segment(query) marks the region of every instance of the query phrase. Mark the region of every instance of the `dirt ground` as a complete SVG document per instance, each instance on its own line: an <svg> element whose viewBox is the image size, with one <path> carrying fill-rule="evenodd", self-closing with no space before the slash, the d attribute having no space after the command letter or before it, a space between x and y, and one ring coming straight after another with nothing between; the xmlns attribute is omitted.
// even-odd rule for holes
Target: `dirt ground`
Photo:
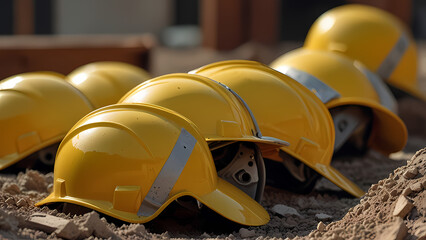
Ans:
<svg viewBox="0 0 426 240"><path fill-rule="evenodd" d="M70 214L66 206L36 208L34 204L48 195L52 188L53 172L44 173L34 170L28 170L17 173L0 173L0 239L224 239L228 240L239 239L408 239L426 239L426 154L425 105L410 101L403 103L404 117L415 126L409 126L410 134L408 143L404 150L387 157L371 151L362 156L338 156L331 164L367 192L361 199L352 198L327 180L321 179L310 194L297 194L270 187L266 188L262 204L270 215L271 220L268 224L258 227L243 227L227 222L211 212L196 214L172 205L156 220L147 224L131 224L120 222L92 211L85 212L82 208L79 214ZM300 43L286 43L275 49L254 45L248 45L231 52L219 53L208 50L185 50L155 49L152 70L154 76L174 72L184 72L207 63L227 59L252 59L267 63L286 51L298 47ZM426 55L423 47L420 55L421 65L426 64ZM39 223L40 219L48 219L51 223L50 228ZM426 72L421 72L423 88L426 84ZM409 112L407 106L412 106L419 104Z"/></svg>

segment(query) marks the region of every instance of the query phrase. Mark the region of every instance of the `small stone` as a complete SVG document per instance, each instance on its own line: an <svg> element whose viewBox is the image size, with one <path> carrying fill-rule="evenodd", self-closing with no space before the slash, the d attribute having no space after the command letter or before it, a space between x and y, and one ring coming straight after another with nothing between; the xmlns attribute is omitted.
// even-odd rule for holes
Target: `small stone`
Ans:
<svg viewBox="0 0 426 240"><path fill-rule="evenodd" d="M45 192L47 188L47 185L44 176L40 173L38 171L27 169L25 173L25 174L20 175L17 177L18 185L22 187L23 189L27 191L32 190L39 192Z"/></svg>
<svg viewBox="0 0 426 240"><path fill-rule="evenodd" d="M368 209L370 206L370 204L367 200L364 204L364 209Z"/></svg>
<svg viewBox="0 0 426 240"><path fill-rule="evenodd" d="M320 221L317 226L317 230L321 232L324 232L326 229L326 225L321 221Z"/></svg>
<svg viewBox="0 0 426 240"><path fill-rule="evenodd" d="M398 190L397 189L393 189L390 193L391 196L394 197L398 195Z"/></svg>
<svg viewBox="0 0 426 240"><path fill-rule="evenodd" d="M385 239L400 240L404 239L407 234L408 230L408 229L401 218L397 218L395 222L387 229L380 234L378 235L376 239Z"/></svg>
<svg viewBox="0 0 426 240"><path fill-rule="evenodd" d="M404 189L402 193L403 196L407 196L411 194L412 192L411 188L409 187L408 187Z"/></svg>
<svg viewBox="0 0 426 240"><path fill-rule="evenodd" d="M355 213L357 217L359 215L363 212L363 210L362 206L359 206L356 211Z"/></svg>
<svg viewBox="0 0 426 240"><path fill-rule="evenodd" d="M144 226L145 225L139 224L130 224L128 228L123 231L123 235L127 235L125 236L131 235L135 235L140 237L144 237L142 236L147 235L147 232Z"/></svg>
<svg viewBox="0 0 426 240"><path fill-rule="evenodd" d="M232 233L228 235L227 239L236 239L236 238Z"/></svg>
<svg viewBox="0 0 426 240"><path fill-rule="evenodd" d="M68 223L59 227L58 228L55 232L58 237L66 239L77 239L80 234L79 229L75 223L71 221L68 222Z"/></svg>
<svg viewBox="0 0 426 240"><path fill-rule="evenodd" d="M422 182L423 189L426 189L426 180L425 178Z"/></svg>
<svg viewBox="0 0 426 240"><path fill-rule="evenodd" d="M317 220L326 221L330 220L334 217L327 214L321 213L318 214L315 214L315 217Z"/></svg>
<svg viewBox="0 0 426 240"><path fill-rule="evenodd" d="M422 182L418 182L416 183L411 185L410 188L413 192L419 192L423 190L423 187Z"/></svg>
<svg viewBox="0 0 426 240"><path fill-rule="evenodd" d="M415 177L415 175L416 177L418 173L418 169L415 167L410 167L409 169L404 172L403 177L407 179L411 179Z"/></svg>
<svg viewBox="0 0 426 240"><path fill-rule="evenodd" d="M389 198L389 193L387 191L383 191L383 193L381 197L382 202L384 202L388 200Z"/></svg>
<svg viewBox="0 0 426 240"><path fill-rule="evenodd" d="M6 183L2 186L2 190L7 193L11 194L16 195L21 193L21 191L18 185L14 183L6 182L8 183Z"/></svg>
<svg viewBox="0 0 426 240"><path fill-rule="evenodd" d="M400 195L396 203L393 213L394 216L398 216L402 218L404 218L411 210L414 206L405 196L401 195Z"/></svg>
<svg viewBox="0 0 426 240"><path fill-rule="evenodd" d="M385 187L387 188L391 188L396 185L396 181L395 181L391 179L387 179L389 180L385 183Z"/></svg>
<svg viewBox="0 0 426 240"><path fill-rule="evenodd" d="M47 184L47 192L50 193L53 191L53 185L51 182L48 186Z"/></svg>
<svg viewBox="0 0 426 240"><path fill-rule="evenodd" d="M239 233L242 238L247 238L255 236L255 234L256 234L254 230L249 230L245 228L240 228Z"/></svg>
<svg viewBox="0 0 426 240"><path fill-rule="evenodd" d="M11 197L7 198L5 202L10 205L16 204L15 203L15 199Z"/></svg>
<svg viewBox="0 0 426 240"><path fill-rule="evenodd" d="M32 214L26 222L27 227L30 228L40 230L49 233L51 233L57 230L58 228L63 227L71 221L69 220L58 217L53 216L48 214L38 212L33 214Z"/></svg>
<svg viewBox="0 0 426 240"><path fill-rule="evenodd" d="M421 226L415 230L414 235L416 238L417 236L417 240L426 240L426 225L422 225L424 226Z"/></svg>
<svg viewBox="0 0 426 240"><path fill-rule="evenodd" d="M208 233L204 232L205 233L201 234L201 237L204 238L211 238L211 237Z"/></svg>
<svg viewBox="0 0 426 240"><path fill-rule="evenodd" d="M372 197L376 195L377 194L376 191L372 191L368 193L368 196Z"/></svg>
<svg viewBox="0 0 426 240"><path fill-rule="evenodd" d="M27 202L23 199L21 199L17 201L16 205L19 207L23 207L28 206Z"/></svg>
<svg viewBox="0 0 426 240"><path fill-rule="evenodd" d="M301 217L301 216L297 211L297 210L291 207L285 206L287 205L280 204L276 204L271 208L271 212L272 211L278 214L283 216L290 215L295 215Z"/></svg>
<svg viewBox="0 0 426 240"><path fill-rule="evenodd" d="M93 234L94 236L102 238L110 238L114 239L118 237L111 231L103 221L99 218L99 214L93 211L92 212L84 214L81 223L80 227L79 227L81 232L80 237L82 238L86 238Z"/></svg>
<svg viewBox="0 0 426 240"><path fill-rule="evenodd" d="M365 227L368 229L373 229L376 225L376 223L375 222L371 222Z"/></svg>

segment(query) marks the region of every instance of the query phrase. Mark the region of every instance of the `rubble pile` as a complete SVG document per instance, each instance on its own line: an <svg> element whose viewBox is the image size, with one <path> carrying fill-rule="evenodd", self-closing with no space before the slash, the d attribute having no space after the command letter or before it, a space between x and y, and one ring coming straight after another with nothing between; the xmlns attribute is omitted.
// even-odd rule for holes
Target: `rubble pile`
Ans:
<svg viewBox="0 0 426 240"><path fill-rule="evenodd" d="M390 173L388 178L381 180L376 184L372 185L364 197L361 199L359 204L350 209L346 215L339 221L328 224L325 228L323 223L318 224L317 230L310 233L308 237L313 237L316 239L420 239L426 239L426 149L422 149L416 153L406 166L403 166Z"/></svg>

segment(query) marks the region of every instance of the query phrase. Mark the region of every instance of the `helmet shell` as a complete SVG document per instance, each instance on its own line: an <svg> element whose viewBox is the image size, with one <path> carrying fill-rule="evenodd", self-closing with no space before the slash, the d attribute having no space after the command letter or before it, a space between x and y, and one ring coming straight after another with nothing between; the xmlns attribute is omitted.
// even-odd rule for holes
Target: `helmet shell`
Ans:
<svg viewBox="0 0 426 240"><path fill-rule="evenodd" d="M93 106L83 94L66 81L62 75L51 72L30 72L12 76L1 81L0 86L0 141L1 145L0 152L0 169L3 169L44 148L61 141L70 128L83 116L93 110Z"/></svg>
<svg viewBox="0 0 426 240"><path fill-rule="evenodd" d="M279 149L304 163L342 188L356 196L360 196L364 193L354 184L336 170L330 166L334 142L334 126L330 113L322 102L310 91L293 79L267 66L257 62L242 60L233 60L213 63L190 72L192 73L202 75L223 83L235 91L247 102L254 114L263 134L288 141L291 146ZM263 157L279 161L283 161L276 150L267 154Z"/></svg>
<svg viewBox="0 0 426 240"><path fill-rule="evenodd" d="M372 129L368 142L368 146L387 155L388 154L402 150L406 143L407 139L407 132L406 127L402 120L394 113L381 104L379 96L368 77L362 70L362 65L342 55L331 52L316 50L312 50L304 48L300 48L287 53L282 56L271 63L271 67L285 72L285 69L292 68L305 72L315 77L339 93L340 97L335 98L326 103L326 106L331 109L341 106L361 106L369 108L373 111Z"/></svg>
<svg viewBox="0 0 426 240"><path fill-rule="evenodd" d="M116 103L123 95L137 85L150 78L150 75L143 69L127 63L119 62L106 61L104 62L95 62L84 65L77 68L67 75L67 78L69 82L83 93L91 102L97 108Z"/></svg>
<svg viewBox="0 0 426 240"><path fill-rule="evenodd" d="M405 25L401 21L391 14L383 10L371 6L355 4L347 4L329 10L321 15L313 24L309 30L303 47L310 49L323 50L338 52L363 63L369 70L378 74L389 84L414 96L426 101L426 94L420 91L417 79L417 69L418 65L416 44L411 34Z"/></svg>
<svg viewBox="0 0 426 240"><path fill-rule="evenodd" d="M198 75L181 73L163 75L145 82L132 89L118 102L123 103L147 103L162 106L178 112L188 118L197 125L208 142L229 141L245 141L258 143L262 149L267 150L284 145L271 139L266 139L258 135L255 123L249 110L239 97L222 85L206 77Z"/></svg>
<svg viewBox="0 0 426 240"><path fill-rule="evenodd" d="M36 204L38 206L55 202L64 202L82 205L121 220L134 223L145 223L155 218L173 201L182 196L191 196L226 218L244 225L261 225L269 222L269 215L259 204L237 188L218 177L208 146L198 129L190 120L168 109L153 105L131 104L118 104L105 107L92 112L80 120L70 131L61 143L55 164L53 192L46 198Z"/></svg>

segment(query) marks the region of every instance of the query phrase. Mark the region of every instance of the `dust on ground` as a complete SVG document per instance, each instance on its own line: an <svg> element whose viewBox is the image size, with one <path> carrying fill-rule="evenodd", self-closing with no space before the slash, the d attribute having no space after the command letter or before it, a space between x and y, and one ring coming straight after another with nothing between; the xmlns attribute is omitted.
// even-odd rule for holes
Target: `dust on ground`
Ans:
<svg viewBox="0 0 426 240"><path fill-rule="evenodd" d="M388 158L373 152L361 157L343 157L333 160L333 165L361 186L368 193L360 199L350 197L325 179L320 180L311 194L297 194L270 187L266 188L262 204L272 217L268 224L258 227L235 226L224 221L210 222L210 224L224 224L215 228L200 225L200 219L209 215L195 216L183 211L179 212L178 207L169 209L158 220L148 224L130 224L117 221L92 211L80 214L70 214L51 207L36 208L34 204L48 195L52 188L53 173L44 174L34 170L28 170L15 174L0 174L0 234L3 239L96 239L100 238L119 239L171 239L176 238L209 239L239 239L243 238L256 239L286 238L295 239L373 239L377 237L390 238L385 234L404 234L405 239L415 239L426 234L425 224L426 218L426 195L425 191L426 149L421 149L414 156L414 152L400 152ZM34 219L47 217L51 217L59 225L52 229L35 224ZM400 216L393 213L398 200L413 206ZM414 148L425 143L420 141L412 141L406 149Z"/></svg>

